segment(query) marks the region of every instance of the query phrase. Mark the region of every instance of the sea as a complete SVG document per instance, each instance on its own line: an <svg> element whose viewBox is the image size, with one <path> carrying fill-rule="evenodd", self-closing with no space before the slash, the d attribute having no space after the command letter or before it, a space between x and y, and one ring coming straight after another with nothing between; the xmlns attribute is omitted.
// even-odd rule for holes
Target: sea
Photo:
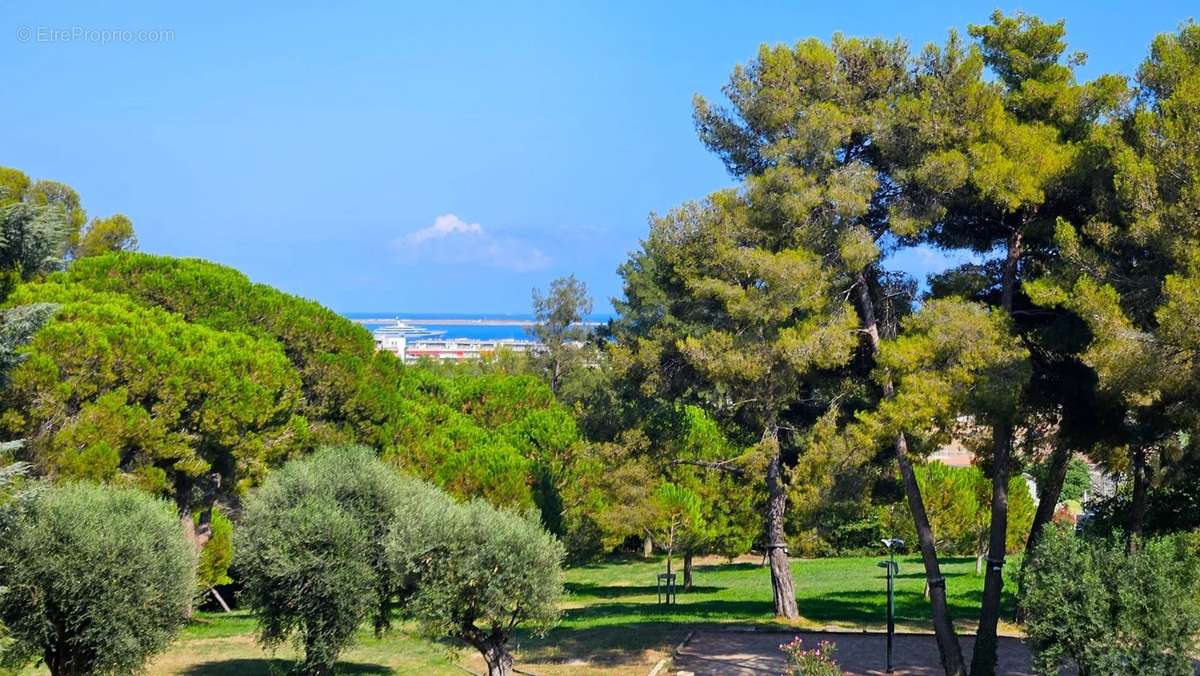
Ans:
<svg viewBox="0 0 1200 676"><path fill-rule="evenodd" d="M445 313L381 312L353 312L343 314L346 318L364 323L369 330L382 325L369 320L398 320L432 331L442 332L438 338L478 340L502 340L507 339L522 340L531 339L528 329L534 321L534 316L527 314L507 314L487 313L479 314ZM607 315L591 315L586 318L587 322L606 323L611 317Z"/></svg>

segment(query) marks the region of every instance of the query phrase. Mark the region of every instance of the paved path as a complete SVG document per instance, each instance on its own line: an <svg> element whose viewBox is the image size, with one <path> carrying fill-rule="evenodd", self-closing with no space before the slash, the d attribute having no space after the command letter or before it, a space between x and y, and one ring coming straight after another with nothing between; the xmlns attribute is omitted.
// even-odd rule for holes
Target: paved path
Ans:
<svg viewBox="0 0 1200 676"><path fill-rule="evenodd" d="M824 639L837 645L835 657L844 672L853 675L884 674L886 635L874 633L710 631L697 631L680 651L674 662L672 673L700 676L777 676L784 672L784 656L778 647L799 635L805 646L814 647ZM941 674L938 652L933 635L901 634L895 637L893 660L896 674L916 676ZM1016 676L1033 676L1030 651L1020 640L1001 636L997 674ZM960 637L966 663L970 662L973 637Z"/></svg>

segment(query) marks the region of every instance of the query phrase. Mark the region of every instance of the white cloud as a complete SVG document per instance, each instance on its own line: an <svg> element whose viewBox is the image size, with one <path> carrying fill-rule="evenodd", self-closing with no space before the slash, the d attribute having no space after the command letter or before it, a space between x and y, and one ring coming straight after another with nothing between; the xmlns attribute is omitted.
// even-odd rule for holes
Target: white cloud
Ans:
<svg viewBox="0 0 1200 676"><path fill-rule="evenodd" d="M413 262L430 262L447 265L483 265L522 272L544 269L552 263L551 258L538 248L518 238L497 236L487 231L478 223L468 223L451 212L436 217L432 225L411 232L393 241L393 247L402 259Z"/></svg>
<svg viewBox="0 0 1200 676"><path fill-rule="evenodd" d="M418 244L429 240L442 239L457 234L483 234L483 227L477 223L467 223L454 214L448 213L437 217L432 225L405 235L404 240L410 244Z"/></svg>

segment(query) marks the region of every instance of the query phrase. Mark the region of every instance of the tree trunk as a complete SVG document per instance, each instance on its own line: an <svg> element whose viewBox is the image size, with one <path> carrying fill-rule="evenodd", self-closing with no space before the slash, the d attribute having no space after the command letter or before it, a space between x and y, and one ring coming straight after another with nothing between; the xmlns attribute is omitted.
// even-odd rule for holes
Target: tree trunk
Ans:
<svg viewBox="0 0 1200 676"><path fill-rule="evenodd" d="M481 651L486 662L488 676L512 676L514 667L512 655L506 649L503 643L493 641L489 641Z"/></svg>
<svg viewBox="0 0 1200 676"><path fill-rule="evenodd" d="M489 632L484 632L474 625L473 620L463 623L461 635L466 642L480 652L486 663L488 676L512 676L514 669L513 658L506 648L507 637L500 630L496 628Z"/></svg>
<svg viewBox="0 0 1200 676"><path fill-rule="evenodd" d="M1146 499L1147 483L1145 450L1139 447L1133 451L1132 462L1132 478L1133 482L1132 497L1126 546L1128 552L1132 553L1137 551L1143 531L1146 508Z"/></svg>
<svg viewBox="0 0 1200 676"><path fill-rule="evenodd" d="M977 553L976 558L976 568L975 573L977 577L983 573L983 565L986 554L986 551L982 551Z"/></svg>
<svg viewBox="0 0 1200 676"><path fill-rule="evenodd" d="M223 598L219 593L215 587L209 587L210 592L218 602L223 609L225 613L230 613L233 611L231 609Z"/></svg>
<svg viewBox="0 0 1200 676"><path fill-rule="evenodd" d="M913 515L925 572L934 630L943 669L947 676L961 676L965 673L963 657L947 602L945 577L941 574L934 537L916 477L907 455L907 440L901 433L895 443L895 452L910 511Z"/></svg>
<svg viewBox="0 0 1200 676"><path fill-rule="evenodd" d="M785 534L785 518L787 494L783 479L782 459L778 449L777 432L772 425L766 434L771 435L776 445L767 467L768 507L766 521L767 547L774 598L774 608L775 616L794 620L799 617L794 585L789 563Z"/></svg>
<svg viewBox="0 0 1200 676"><path fill-rule="evenodd" d="M894 441L894 449L903 487L914 522L926 575L926 595L930 602L935 635L944 672L948 676L961 676L964 672L964 661L946 599L945 578L941 573L933 534L919 486L907 454L907 440L902 432ZM873 304L864 273L857 274L858 305L864 331L868 337L873 355L878 355L880 348L880 336ZM894 393L894 387L890 380L886 380L883 385L884 396L889 399Z"/></svg>
<svg viewBox="0 0 1200 676"><path fill-rule="evenodd" d="M653 538L648 534L643 536L642 551L642 558L647 559L651 558L653 551Z"/></svg>
<svg viewBox="0 0 1200 676"><path fill-rule="evenodd" d="M992 491L988 555L979 621L971 667L971 676L993 676L997 658L997 631L1003 582L1003 568L1007 543L1008 491L1009 465L1014 425L1012 419L1006 416L993 426ZM1012 311L1021 247L1021 229L1014 228L1009 237L1001 284L1001 308L1008 313Z"/></svg>
<svg viewBox="0 0 1200 676"><path fill-rule="evenodd" d="M995 427L992 472L991 521L989 531L988 552L980 616L971 668L972 676L989 676L995 673L997 642L997 630L1003 581L1003 570L1007 540L1008 494L1008 459L1011 442L1012 424L1002 423Z"/></svg>
<svg viewBox="0 0 1200 676"><path fill-rule="evenodd" d="M336 656L332 658L318 659L316 655L324 655L325 652L318 647L318 643L322 642L320 636L316 630L310 630L305 637L305 658L302 668L303 676L329 676L334 673L336 662Z"/></svg>
<svg viewBox="0 0 1200 676"><path fill-rule="evenodd" d="M691 549L685 549L683 557L683 587L684 591L690 591L693 585L693 553Z"/></svg>
<svg viewBox="0 0 1200 676"><path fill-rule="evenodd" d="M1064 447L1056 447L1050 457L1050 465L1042 484L1038 485L1038 503L1025 548L1027 558L1035 550L1045 526L1052 521L1054 516L1070 461L1073 454L1070 448Z"/></svg>
<svg viewBox="0 0 1200 676"><path fill-rule="evenodd" d="M47 650L43 656L44 664L52 676L75 676L75 672L71 667L69 654L61 651L51 651Z"/></svg>

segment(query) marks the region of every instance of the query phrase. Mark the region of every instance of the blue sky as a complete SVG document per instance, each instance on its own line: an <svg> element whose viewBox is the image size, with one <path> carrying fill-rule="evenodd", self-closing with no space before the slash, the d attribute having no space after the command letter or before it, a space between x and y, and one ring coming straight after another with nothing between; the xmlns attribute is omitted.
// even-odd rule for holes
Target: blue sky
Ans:
<svg viewBox="0 0 1200 676"><path fill-rule="evenodd" d="M322 302L339 311L525 312L532 288L571 272L588 282L602 311L621 289L615 269L645 233L647 215L732 184L721 164L696 141L689 111L693 92L716 98L733 65L751 59L758 45L833 34L900 36L917 45L944 38L948 28L986 21L993 3L896 3L506 2L470 3L121 3L0 3L0 76L7 92L0 113L0 163L75 186L92 216L122 212L134 219L143 251L201 257L237 267L255 279ZM1133 71L1155 33L1171 31L1197 10L1189 3L1056 2L1004 6L1067 20L1072 48L1091 54L1084 74ZM897 262L919 276L945 265L942 255L917 250ZM170 31L169 36L139 40L138 31Z"/></svg>

